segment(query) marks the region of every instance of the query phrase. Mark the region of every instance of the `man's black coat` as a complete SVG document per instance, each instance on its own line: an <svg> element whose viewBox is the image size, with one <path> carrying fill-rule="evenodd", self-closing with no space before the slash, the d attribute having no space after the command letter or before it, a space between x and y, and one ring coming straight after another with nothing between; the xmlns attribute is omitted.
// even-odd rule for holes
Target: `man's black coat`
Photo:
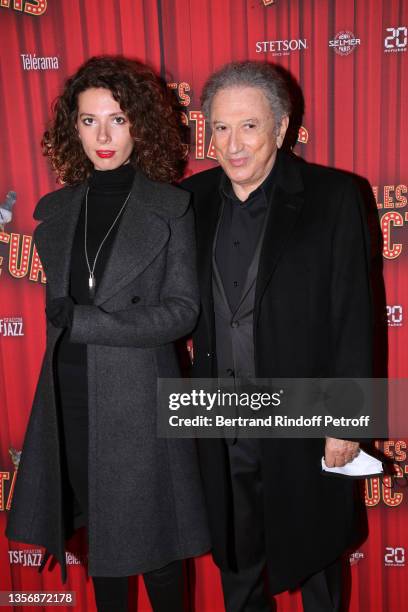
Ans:
<svg viewBox="0 0 408 612"><path fill-rule="evenodd" d="M291 155L280 153L275 190L258 267L253 328L257 377L370 377L372 368L372 331L368 260L368 242L362 203L353 179L344 173L304 162ZM321 474L321 458L324 453L324 439L263 439L261 443L267 554L271 592L276 593L298 585L301 580L327 566L361 539L363 506L351 481ZM218 167L198 174L184 181L183 187L192 193L196 218L199 279L202 305L201 314L194 335L194 377L209 377L217 375L212 284L212 246L221 203L219 185L223 170ZM231 495L226 446L223 440L200 439L199 444L200 460L212 533L214 559L221 568L234 568L234 557L231 539Z"/></svg>

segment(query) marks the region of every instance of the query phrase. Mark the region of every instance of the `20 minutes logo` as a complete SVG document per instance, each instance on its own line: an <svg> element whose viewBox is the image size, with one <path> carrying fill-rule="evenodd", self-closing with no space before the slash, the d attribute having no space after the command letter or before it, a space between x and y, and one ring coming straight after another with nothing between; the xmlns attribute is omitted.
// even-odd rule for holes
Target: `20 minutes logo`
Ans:
<svg viewBox="0 0 408 612"><path fill-rule="evenodd" d="M406 52L408 44L408 28L405 26L399 26L395 27L390 27L385 29L388 34L384 40L384 52L389 53Z"/></svg>
<svg viewBox="0 0 408 612"><path fill-rule="evenodd" d="M385 566L400 567L405 567L405 547L390 547L388 546L385 548L384 561Z"/></svg>
<svg viewBox="0 0 408 612"><path fill-rule="evenodd" d="M401 327L403 324L403 309L402 305L386 305L387 320L388 326L393 327Z"/></svg>

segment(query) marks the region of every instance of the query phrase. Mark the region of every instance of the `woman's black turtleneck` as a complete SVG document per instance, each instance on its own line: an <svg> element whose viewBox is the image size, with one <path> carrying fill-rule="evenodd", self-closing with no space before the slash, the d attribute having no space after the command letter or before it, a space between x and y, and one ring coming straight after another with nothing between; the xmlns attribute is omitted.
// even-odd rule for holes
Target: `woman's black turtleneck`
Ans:
<svg viewBox="0 0 408 612"><path fill-rule="evenodd" d="M66 466L70 483L76 498L75 510L77 514L81 513L81 524L86 523L87 495L87 472L84 468L87 464L88 442L88 414L87 349L86 344L70 343L68 329L62 337L56 353L56 368L65 445ZM94 170L88 181L89 188L88 199L87 246L89 261L92 267L98 248L119 212L131 189L135 174L134 168L129 163L114 170L104 171ZM85 305L93 304L89 294L88 278L89 274L85 256L85 200L84 198L75 234L71 255L70 278L70 295L76 304ZM103 245L96 262L95 273L97 287L100 282L107 264L122 217L122 213Z"/></svg>
<svg viewBox="0 0 408 612"><path fill-rule="evenodd" d="M135 172L131 165L127 164L114 170L102 171L94 170L89 180L88 207L87 250L91 267L100 244L120 210L131 188ZM91 304L92 301L89 296L88 285L89 272L86 264L84 242L85 244L85 204L84 202L81 212L73 245L71 260L70 293L75 302L79 304ZM102 247L96 262L95 273L97 285L99 284L108 260L120 221L120 218L113 228Z"/></svg>

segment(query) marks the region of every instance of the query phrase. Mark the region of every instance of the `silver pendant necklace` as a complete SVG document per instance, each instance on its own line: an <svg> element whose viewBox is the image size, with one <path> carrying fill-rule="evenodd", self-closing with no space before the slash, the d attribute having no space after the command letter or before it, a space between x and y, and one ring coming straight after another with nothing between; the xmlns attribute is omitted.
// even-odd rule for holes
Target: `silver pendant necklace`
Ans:
<svg viewBox="0 0 408 612"><path fill-rule="evenodd" d="M94 274L96 263L102 247L121 215L130 197L130 191L127 196L118 213L99 246L94 259L92 268L89 261L87 246L87 238L88 216L88 198L89 188L88 186L85 197L85 222L84 243L85 257L89 275L88 279L89 293L90 298L94 299L96 288L96 279Z"/></svg>

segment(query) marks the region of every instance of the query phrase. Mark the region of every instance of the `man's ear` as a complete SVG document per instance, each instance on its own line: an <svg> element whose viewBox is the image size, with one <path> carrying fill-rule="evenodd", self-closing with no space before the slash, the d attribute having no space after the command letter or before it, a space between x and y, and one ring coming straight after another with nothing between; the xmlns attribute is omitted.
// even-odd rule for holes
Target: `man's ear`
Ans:
<svg viewBox="0 0 408 612"><path fill-rule="evenodd" d="M279 125L276 141L278 149L282 146L289 123L289 117L286 115L284 115L281 120L280 127Z"/></svg>

